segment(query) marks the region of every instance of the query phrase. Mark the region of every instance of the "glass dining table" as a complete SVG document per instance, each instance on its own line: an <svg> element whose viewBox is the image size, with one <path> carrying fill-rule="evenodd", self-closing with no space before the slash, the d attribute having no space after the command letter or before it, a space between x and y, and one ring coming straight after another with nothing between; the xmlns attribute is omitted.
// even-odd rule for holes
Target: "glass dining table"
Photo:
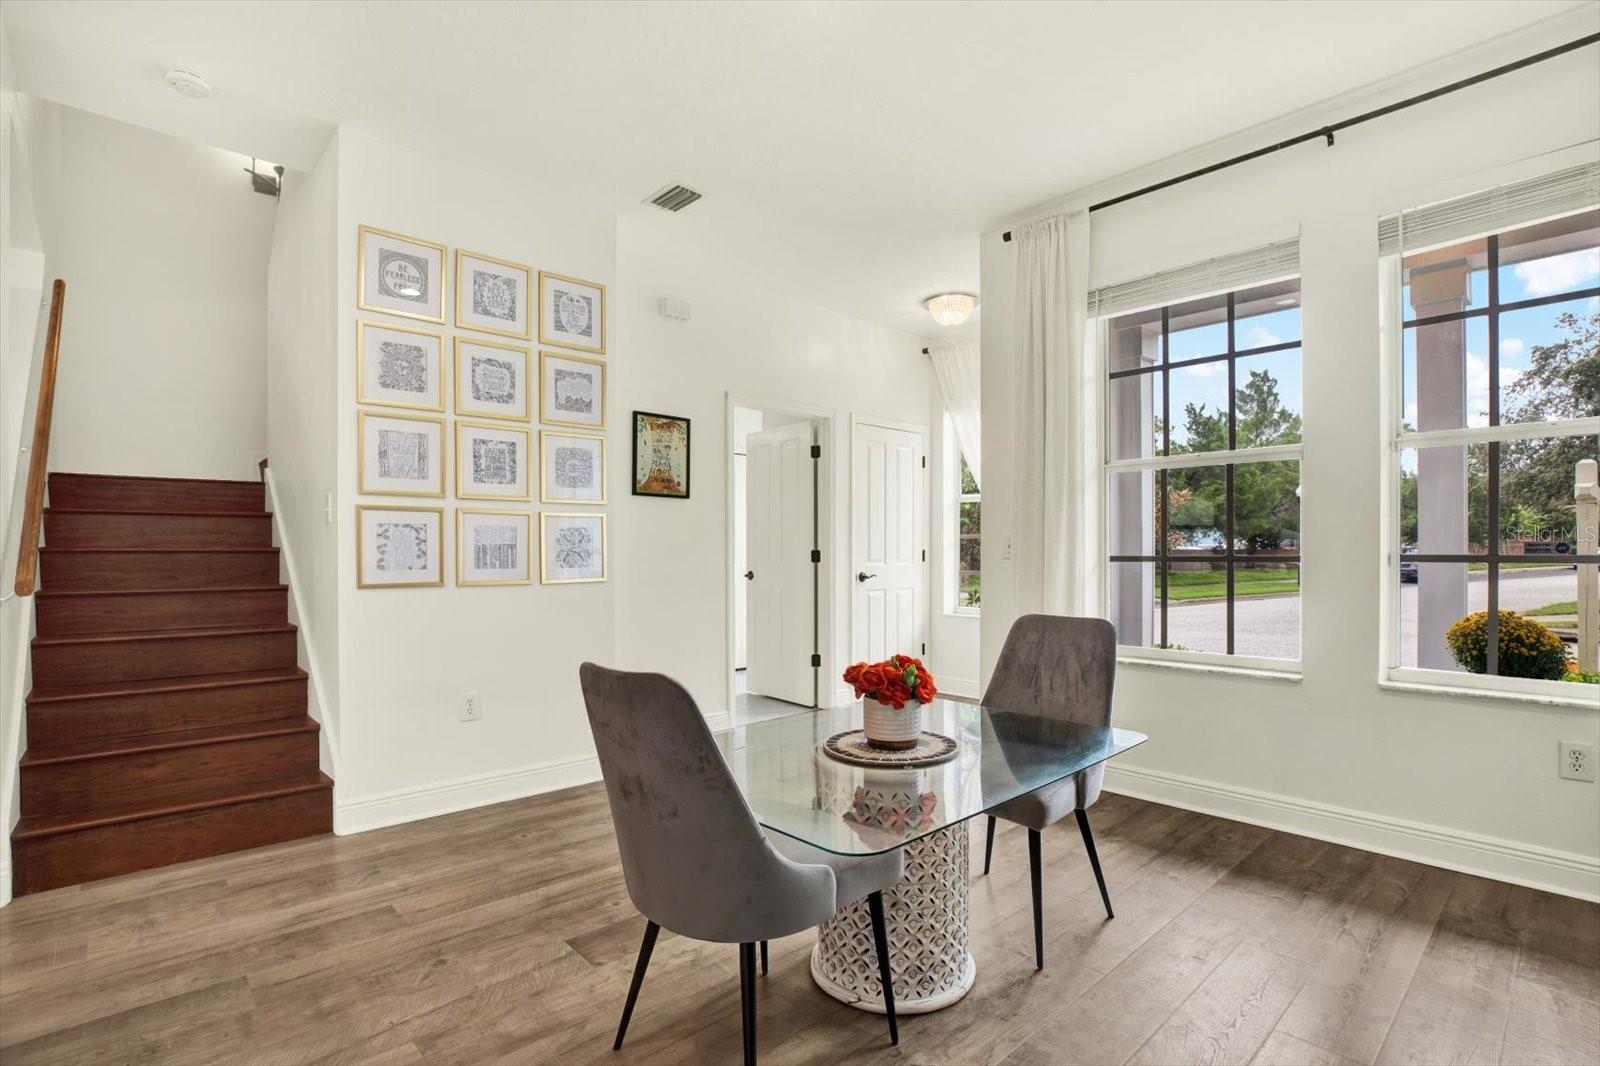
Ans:
<svg viewBox="0 0 1600 1066"><path fill-rule="evenodd" d="M899 884L884 893L898 1013L918 1013L941 1009L962 998L977 974L968 945L968 820L1012 799L1095 768L1147 739L1144 734L1119 728L1081 725L1023 712L938 697L924 708L924 731L954 740L953 753L946 761L918 767L864 766L841 761L823 749L829 738L862 727L862 705L798 712L739 726L717 734L718 744L758 822L767 830L841 856L865 856L905 848L905 875ZM842 909L821 928L811 959L811 975L825 992L860 1009L882 1012L883 1004L865 900Z"/></svg>

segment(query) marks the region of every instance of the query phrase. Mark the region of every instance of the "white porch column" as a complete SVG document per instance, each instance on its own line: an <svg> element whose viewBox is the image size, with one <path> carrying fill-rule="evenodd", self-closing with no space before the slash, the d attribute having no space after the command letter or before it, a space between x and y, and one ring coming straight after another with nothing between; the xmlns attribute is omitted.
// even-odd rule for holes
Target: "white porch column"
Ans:
<svg viewBox="0 0 1600 1066"><path fill-rule="evenodd" d="M1580 672L1600 672L1600 564L1584 563L1577 566L1577 661ZM1575 489L1577 537L1576 550L1581 555L1600 554L1600 482L1600 463L1586 459L1576 463Z"/></svg>

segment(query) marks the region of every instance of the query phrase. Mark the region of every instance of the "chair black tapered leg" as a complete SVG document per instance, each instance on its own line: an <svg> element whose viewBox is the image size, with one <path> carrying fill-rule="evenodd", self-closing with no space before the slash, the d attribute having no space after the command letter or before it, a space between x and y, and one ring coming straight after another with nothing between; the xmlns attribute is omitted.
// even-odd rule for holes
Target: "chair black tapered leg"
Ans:
<svg viewBox="0 0 1600 1066"><path fill-rule="evenodd" d="M1086 812L1082 809L1075 809L1075 815L1093 872L1096 879L1108 919L1113 919L1114 915L1102 869L1098 857Z"/></svg>
<svg viewBox="0 0 1600 1066"><path fill-rule="evenodd" d="M884 907L881 891L875 891L867 896L881 983L890 1037L891 1045L898 1045L897 1020L892 982L892 973Z"/></svg>
<svg viewBox="0 0 1600 1066"><path fill-rule="evenodd" d="M992 856L992 852L996 827L996 817L988 816L987 821L985 849L985 856L983 872L985 876L989 875Z"/></svg>
<svg viewBox="0 0 1600 1066"><path fill-rule="evenodd" d="M632 981L614 1043L614 1050L620 1050L642 984L660 927L654 921L648 921L640 948Z"/></svg>
<svg viewBox="0 0 1600 1066"><path fill-rule="evenodd" d="M741 1007L745 1066L755 1066L756 1060L756 945L752 942L740 943Z"/></svg>
<svg viewBox="0 0 1600 1066"><path fill-rule="evenodd" d="M1039 830L1029 829L1029 855L1032 896L1032 910L1037 969L1042 970L1044 962L1043 950L1042 909L1041 834Z"/></svg>
<svg viewBox="0 0 1600 1066"><path fill-rule="evenodd" d="M768 974L768 941L764 940L760 942L760 970L762 975Z"/></svg>

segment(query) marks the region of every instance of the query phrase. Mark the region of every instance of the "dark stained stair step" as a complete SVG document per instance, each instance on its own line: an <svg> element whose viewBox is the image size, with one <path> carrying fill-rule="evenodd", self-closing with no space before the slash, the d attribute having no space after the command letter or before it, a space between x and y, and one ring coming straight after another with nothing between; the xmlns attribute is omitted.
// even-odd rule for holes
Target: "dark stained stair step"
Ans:
<svg viewBox="0 0 1600 1066"><path fill-rule="evenodd" d="M307 674L297 668L183 678L167 678L32 690L27 703L27 734L30 750L43 752L89 742L113 742L225 725L301 718L307 710Z"/></svg>
<svg viewBox="0 0 1600 1066"><path fill-rule="evenodd" d="M149 548L243 548L271 546L271 514L263 513L123 511L71 510L52 506L45 511L45 544L50 547Z"/></svg>
<svg viewBox="0 0 1600 1066"><path fill-rule="evenodd" d="M166 589L270 585L279 582L279 557L277 548L195 548L139 549L46 547L40 551L42 586L45 591Z"/></svg>
<svg viewBox="0 0 1600 1066"><path fill-rule="evenodd" d="M32 647L34 688L55 689L67 686L295 668L297 661L296 629L291 624L280 624L227 628L195 628L51 638L35 637Z"/></svg>
<svg viewBox="0 0 1600 1066"><path fill-rule="evenodd" d="M196 803L175 805L111 817L79 816L55 817L24 815L12 836L16 895L29 893L332 832L332 781L319 771L312 780Z"/></svg>
<svg viewBox="0 0 1600 1066"><path fill-rule="evenodd" d="M319 770L318 723L304 715L298 720L236 724L161 736L114 741L98 740L41 751L31 747L20 763L22 810L31 816L95 815L102 817L225 798L229 796L315 780Z"/></svg>
<svg viewBox="0 0 1600 1066"><path fill-rule="evenodd" d="M260 480L230 481L68 473L52 473L48 478L49 501L52 507L88 510L199 511L225 511L258 512L265 510L265 486Z"/></svg>
<svg viewBox="0 0 1600 1066"><path fill-rule="evenodd" d="M50 637L187 628L221 628L284 622L287 616L287 587L282 585L194 590L40 591L36 598L37 634Z"/></svg>

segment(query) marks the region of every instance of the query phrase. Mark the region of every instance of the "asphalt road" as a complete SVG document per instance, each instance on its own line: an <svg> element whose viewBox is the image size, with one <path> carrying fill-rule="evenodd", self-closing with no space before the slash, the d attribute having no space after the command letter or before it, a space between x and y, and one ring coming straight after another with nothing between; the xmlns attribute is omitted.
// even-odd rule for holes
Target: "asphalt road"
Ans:
<svg viewBox="0 0 1600 1066"><path fill-rule="evenodd" d="M1300 653L1301 600L1299 596L1276 596L1235 601L1235 653L1243 655L1296 659ZM1576 581L1573 569L1553 570L1506 570L1501 574L1500 597L1502 609L1520 611L1575 598ZM1192 651L1225 651L1225 605L1221 600L1170 605L1168 615L1169 640ZM1409 584L1401 586L1402 665L1416 665L1416 615L1417 585ZM1476 572L1469 575L1468 612L1487 609L1486 573Z"/></svg>

